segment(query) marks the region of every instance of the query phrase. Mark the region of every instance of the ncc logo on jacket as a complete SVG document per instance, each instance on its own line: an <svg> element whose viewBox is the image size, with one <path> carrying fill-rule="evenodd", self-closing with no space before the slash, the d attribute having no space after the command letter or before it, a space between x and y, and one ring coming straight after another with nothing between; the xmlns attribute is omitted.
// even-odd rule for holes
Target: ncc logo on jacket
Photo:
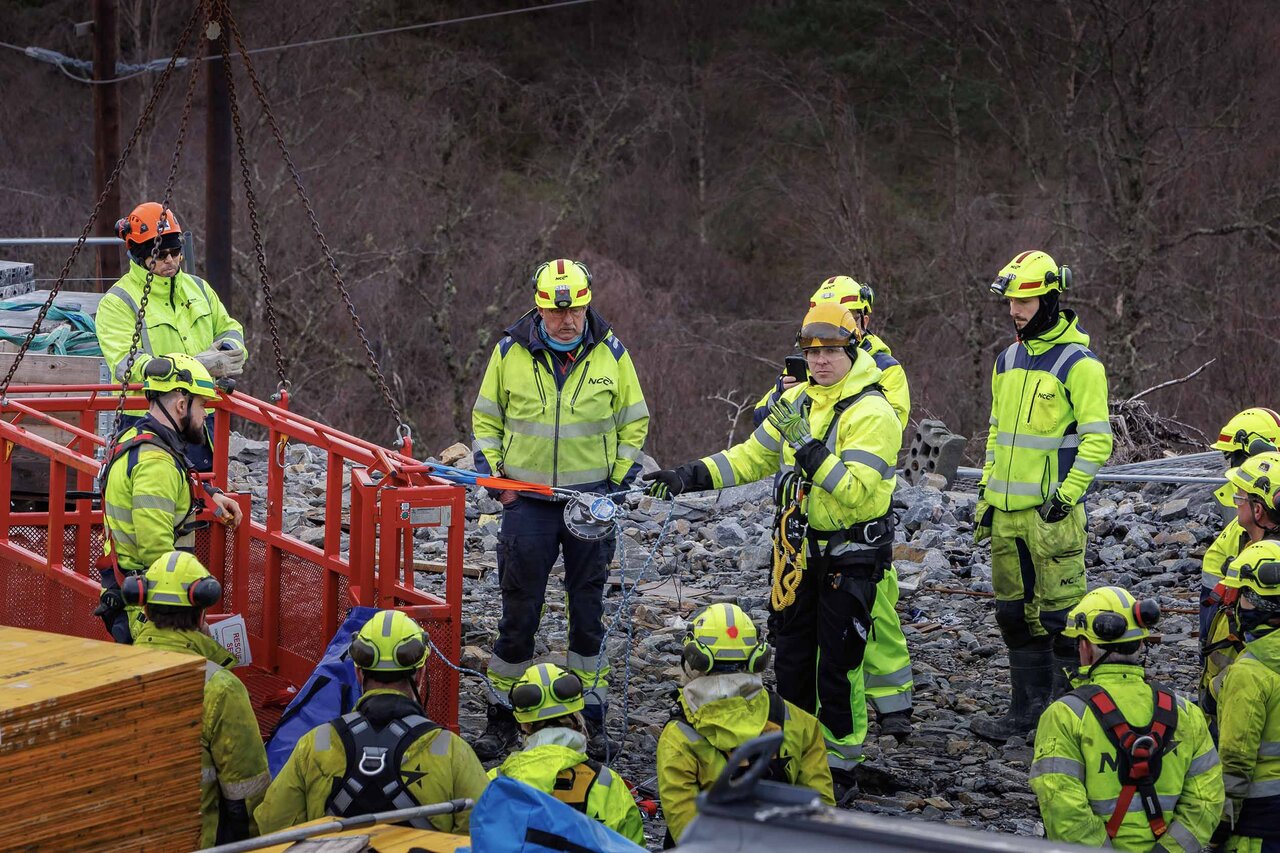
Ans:
<svg viewBox="0 0 1280 853"><path fill-rule="evenodd" d="M608 377L594 377L587 380L589 385L599 385L612 386L614 383L612 379Z"/></svg>

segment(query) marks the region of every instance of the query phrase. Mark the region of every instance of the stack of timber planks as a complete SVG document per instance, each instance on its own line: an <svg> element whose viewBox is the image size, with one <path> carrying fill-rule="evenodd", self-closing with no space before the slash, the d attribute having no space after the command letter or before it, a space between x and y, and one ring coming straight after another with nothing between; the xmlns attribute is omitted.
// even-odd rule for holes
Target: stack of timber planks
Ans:
<svg viewBox="0 0 1280 853"><path fill-rule="evenodd" d="M205 658L10 627L0 627L0 816L3 823L1 847L44 851L107 850L183 851L198 847L200 824L201 731Z"/></svg>

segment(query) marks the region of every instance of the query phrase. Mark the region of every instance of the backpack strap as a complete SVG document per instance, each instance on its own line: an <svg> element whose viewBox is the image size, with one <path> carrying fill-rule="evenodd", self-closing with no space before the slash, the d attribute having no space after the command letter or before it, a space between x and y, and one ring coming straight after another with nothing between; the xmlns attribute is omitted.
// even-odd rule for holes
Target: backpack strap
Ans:
<svg viewBox="0 0 1280 853"><path fill-rule="evenodd" d="M586 814L588 800L592 789L605 770L602 764L589 758L585 761L562 771L558 775L551 793L556 799L582 813Z"/></svg>
<svg viewBox="0 0 1280 853"><path fill-rule="evenodd" d="M822 437L822 442L830 447L829 440L835 431L844 412L865 397L872 395L887 399L881 385L877 383L872 383L853 395L842 399L837 402L833 410L832 417Z"/></svg>
<svg viewBox="0 0 1280 853"><path fill-rule="evenodd" d="M1129 723L1105 689L1098 685L1085 685L1072 692L1091 709L1117 754L1118 773L1122 788L1116 807L1106 826L1109 838L1114 839L1135 793L1139 794L1143 809L1155 838L1159 839L1168 829L1155 787L1161 772L1162 757L1171 748L1177 724L1177 705L1172 691L1155 682L1150 684L1153 694L1153 714L1151 724L1138 729Z"/></svg>
<svg viewBox="0 0 1280 853"><path fill-rule="evenodd" d="M379 732L362 713L352 712L331 722L343 745L346 759L344 774L334 780L333 790L326 802L326 814L344 817L415 807L420 804L408 789L401 773L404 754L411 745L424 735L441 727L420 714L414 714L391 721ZM419 829L431 829L429 818L415 818L408 823Z"/></svg>

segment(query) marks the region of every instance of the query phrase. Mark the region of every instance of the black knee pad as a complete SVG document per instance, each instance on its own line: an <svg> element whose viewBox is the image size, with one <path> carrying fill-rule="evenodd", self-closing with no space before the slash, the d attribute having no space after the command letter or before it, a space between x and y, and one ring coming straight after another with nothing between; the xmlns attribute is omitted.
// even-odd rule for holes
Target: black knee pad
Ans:
<svg viewBox="0 0 1280 853"><path fill-rule="evenodd" d="M1006 644L1009 648L1022 648L1028 646L1033 638L1025 618L1024 603L1020 600L1007 601L996 600L996 621Z"/></svg>
<svg viewBox="0 0 1280 853"><path fill-rule="evenodd" d="M1066 626L1067 618L1070 608L1066 608L1061 610L1049 611L1041 611L1040 616L1040 623L1050 635L1057 637L1061 635Z"/></svg>

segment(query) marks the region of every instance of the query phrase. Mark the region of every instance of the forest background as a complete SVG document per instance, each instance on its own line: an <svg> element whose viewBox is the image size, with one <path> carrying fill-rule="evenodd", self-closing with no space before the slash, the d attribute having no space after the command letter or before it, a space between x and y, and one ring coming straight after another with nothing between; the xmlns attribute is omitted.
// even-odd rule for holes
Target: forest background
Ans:
<svg viewBox="0 0 1280 853"><path fill-rule="evenodd" d="M1217 359L1195 379L1148 395L1151 407L1211 434L1241 407L1276 404L1276 295L1280 261L1280 20L1267 0L630 0L601 0L578 6L261 54L255 63L395 397L426 454L469 437L471 402L500 331L532 305L528 277L536 262L561 255L584 259L594 274L595 303L633 354L653 416L648 450L666 465L712 451L750 430L749 406L774 380L813 290L827 276L846 273L876 288L875 327L905 366L913 388L913 420L936 416L967 436L986 432L991 362L1014 338L1006 307L986 286L1017 251L1041 247L1075 271L1064 305L1078 310L1119 400ZM384 443L396 425L379 396L268 128L238 64L236 73L295 410ZM11 50L0 51L0 235L75 236L94 207L92 88ZM538 5L511 0L322 0L231 3L250 48ZM2 40L90 59L90 44L72 25L91 16L86 0L0 0ZM245 322L253 358L241 388L266 397L277 385L247 217L236 210L232 311ZM125 207L163 193L188 69L180 70L122 175ZM185 0L120 0L121 62L168 57L191 7ZM199 234L203 226L203 83L172 203L183 224ZM126 139L157 77L146 73L121 84ZM0 253L36 263L39 278L57 277L66 249ZM94 275L86 259L72 276Z"/></svg>

